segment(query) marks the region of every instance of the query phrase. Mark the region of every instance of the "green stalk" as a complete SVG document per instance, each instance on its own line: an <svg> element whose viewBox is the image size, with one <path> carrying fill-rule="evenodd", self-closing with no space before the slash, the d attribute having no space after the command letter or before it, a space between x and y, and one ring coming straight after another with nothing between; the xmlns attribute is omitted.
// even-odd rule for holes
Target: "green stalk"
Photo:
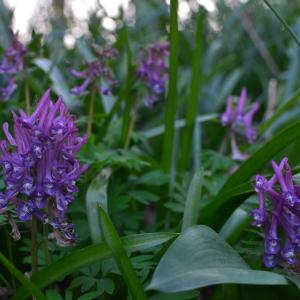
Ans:
<svg viewBox="0 0 300 300"><path fill-rule="evenodd" d="M120 107L123 100L122 96L120 96L116 101L113 106L112 108L105 118L105 120L101 128L100 140L101 139L105 136L105 135L110 124L115 114L116 114Z"/></svg>
<svg viewBox="0 0 300 300"><path fill-rule="evenodd" d="M11 237L9 234L7 227L8 226L4 226L5 233L6 237L6 241L8 250L8 256L9 260L13 265L14 261L13 250L12 246ZM10 273L11 277L11 281L13 288L16 288L16 283L15 278L12 273Z"/></svg>
<svg viewBox="0 0 300 300"><path fill-rule="evenodd" d="M165 133L163 143L162 157L162 161L163 169L169 174L172 166L173 147L175 126L176 109L177 99L177 80L178 58L178 0L171 0L170 7L170 55L169 64L170 68L169 73L169 82L167 95L165 119Z"/></svg>
<svg viewBox="0 0 300 300"><path fill-rule="evenodd" d="M91 93L91 95L89 105L89 112L87 128L87 136L89 137L92 133L92 126L94 113L95 99L97 89L94 87Z"/></svg>
<svg viewBox="0 0 300 300"><path fill-rule="evenodd" d="M44 241L44 245L45 261L45 265L49 265L51 261L51 258L49 250L48 232L48 226L47 224L43 224L43 229Z"/></svg>
<svg viewBox="0 0 300 300"><path fill-rule="evenodd" d="M126 84L124 93L125 99L125 107L123 117L122 127L121 138L121 142L122 146L126 146L126 142L130 125L131 111L133 103L131 96L132 76L132 54L129 42L129 39L127 29L125 28L124 30L126 46L127 58L127 73Z"/></svg>
<svg viewBox="0 0 300 300"><path fill-rule="evenodd" d="M185 170L188 166L193 140L193 133L196 121L197 111L198 97L201 79L201 68L202 46L202 38L204 23L204 18L202 14L199 14L197 20L197 26L195 38L195 46L193 54L192 76L191 80L189 96L187 102L187 109L185 118L186 124L182 134L181 152L181 156L179 162L179 170L181 171Z"/></svg>
<svg viewBox="0 0 300 300"><path fill-rule="evenodd" d="M300 41L296 34L276 9L270 4L268 0L263 0L264 2L271 10L278 19L279 21L289 33L300 48Z"/></svg>
<svg viewBox="0 0 300 300"><path fill-rule="evenodd" d="M31 229L31 246L32 254L31 252L32 258L32 276L34 276L38 271L38 251L37 232L37 222L36 217L32 216Z"/></svg>
<svg viewBox="0 0 300 300"><path fill-rule="evenodd" d="M30 98L29 88L28 77L26 77L25 82L25 108L27 113L30 114L31 107Z"/></svg>

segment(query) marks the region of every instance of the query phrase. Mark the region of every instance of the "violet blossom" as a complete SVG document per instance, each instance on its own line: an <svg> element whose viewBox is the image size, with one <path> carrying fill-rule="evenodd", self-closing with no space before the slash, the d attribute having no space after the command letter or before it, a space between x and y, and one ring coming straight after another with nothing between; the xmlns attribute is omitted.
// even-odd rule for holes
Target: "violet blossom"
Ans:
<svg viewBox="0 0 300 300"><path fill-rule="evenodd" d="M221 122L223 126L230 126L230 129L235 133L246 138L248 143L252 144L255 140L257 136L257 132L252 123L254 115L258 111L259 107L259 103L255 101L247 112L246 108L247 94L247 89L243 88L239 99L236 105L233 104L233 97L229 96L227 99L225 112L221 116Z"/></svg>
<svg viewBox="0 0 300 300"><path fill-rule="evenodd" d="M148 96L146 100L146 105L151 106L158 101L158 97L165 92L165 88L168 77L168 72L169 68L168 65L169 47L169 43L163 42L157 42L148 47L148 48L143 54L138 65L138 75L140 79L144 82L148 90Z"/></svg>
<svg viewBox="0 0 300 300"><path fill-rule="evenodd" d="M13 34L11 43L10 47L5 50L3 58L0 62L0 100L4 100L4 101L8 100L15 90L16 89L15 76L24 69L24 58L26 51L25 47L18 39L16 34Z"/></svg>
<svg viewBox="0 0 300 300"><path fill-rule="evenodd" d="M109 61L117 57L117 53L116 49L112 48L106 48L98 53L98 58L95 60L86 64L84 69L80 71L72 70L71 73L75 78L83 80L83 81L80 85L76 86L71 89L71 93L77 95L81 95L85 93L90 85L95 84L99 91L103 95L107 95L111 93L111 89L118 83L113 77L112 73L108 65Z"/></svg>
<svg viewBox="0 0 300 300"><path fill-rule="evenodd" d="M288 162L288 158L283 158L279 165L272 161L274 174L269 180L261 175L256 175L255 190L257 193L259 201L259 207L251 212L254 220L252 225L263 228L265 233L264 256L263 260L266 267L274 267L279 264L295 265L299 263L297 256L300 252L300 186L294 183L291 169Z"/></svg>
<svg viewBox="0 0 300 300"><path fill-rule="evenodd" d="M31 115L27 115L24 111L20 110L19 114L13 113L13 135L7 122L3 124L3 130L7 140L0 141L0 164L3 170L5 189L0 195L0 209L2 213L10 206L15 206L17 217L22 221L29 221L34 216L44 223L53 226L53 235L56 239L58 244L63 245L74 244L75 236L72 224L67 223L65 215L69 204L74 201L74 193L78 191L76 182L82 173L86 171L88 165L81 165L75 155L86 141L86 137L80 137L75 122L75 116L70 114L61 97L54 103L50 97L50 89L42 97L38 104L36 109Z"/></svg>

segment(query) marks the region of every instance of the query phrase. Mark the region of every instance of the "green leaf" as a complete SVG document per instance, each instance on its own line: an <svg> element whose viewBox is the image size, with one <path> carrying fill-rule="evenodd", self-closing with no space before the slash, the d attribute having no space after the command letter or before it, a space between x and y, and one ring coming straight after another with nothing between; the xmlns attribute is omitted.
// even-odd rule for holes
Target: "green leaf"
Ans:
<svg viewBox="0 0 300 300"><path fill-rule="evenodd" d="M89 186L87 191L86 200L86 210L90 231L91 237L94 244L101 242L102 238L101 237L100 223L98 210L99 204L107 210L107 187L109 178L111 171L108 169L104 169L98 176L96 176L93 180Z"/></svg>
<svg viewBox="0 0 300 300"><path fill-rule="evenodd" d="M284 277L275 273L263 271L252 270L233 248L230 247L216 232L205 226L196 226L188 229L176 239L166 252L159 263L154 273L149 289L153 289L165 292L180 292L217 284L231 283L242 284L273 285L284 285L288 283Z"/></svg>
<svg viewBox="0 0 300 300"><path fill-rule="evenodd" d="M134 190L128 193L133 199L134 199L139 202L143 204L147 204L153 202L157 202L159 199L159 197L155 194L151 192L144 190Z"/></svg>
<svg viewBox="0 0 300 300"><path fill-rule="evenodd" d="M103 290L99 289L100 290L90 292L83 295L78 298L78 300L90 300L98 298L103 292Z"/></svg>
<svg viewBox="0 0 300 300"><path fill-rule="evenodd" d="M242 192L244 187L243 185L249 185L248 181L253 176L268 162L277 154L296 140L300 138L300 121L297 121L292 125L279 133L259 149L239 167L237 171L230 176L221 189L215 199L206 205L201 211L202 219L201 217L201 222L214 228L219 230L226 220L241 203L240 198L236 201L232 201L233 195L237 194L237 188Z"/></svg>
<svg viewBox="0 0 300 300"><path fill-rule="evenodd" d="M53 300L63 300L63 298L61 297L57 291L53 290L47 290L46 293L47 298Z"/></svg>
<svg viewBox="0 0 300 300"><path fill-rule="evenodd" d="M68 107L73 108L78 104L75 97L69 92L69 88L66 81L58 67L54 66L52 62L48 59L44 58L37 58L33 60L34 64L35 64L45 72L50 78L53 84L53 88L55 92L63 97L64 101L67 105Z"/></svg>
<svg viewBox="0 0 300 300"><path fill-rule="evenodd" d="M36 274L32 279L33 283L39 288L43 288L51 284L56 282L60 279L76 270L93 263L112 257L112 253L106 243L101 243L96 245L92 245L73 252L70 255L56 261ZM161 233L151 233L132 235L127 236L121 239L126 249L131 252L146 250L155 247L164 243L175 237L177 234L160 232ZM31 293L23 287L16 290L16 293L12 300L21 300L26 298Z"/></svg>
<svg viewBox="0 0 300 300"><path fill-rule="evenodd" d="M202 186L202 181L203 173L200 169L200 171L196 172L193 177L190 185L188 191L184 211L182 226L182 231L183 231L189 227L197 224L198 217L200 208L200 202Z"/></svg>
<svg viewBox="0 0 300 300"><path fill-rule="evenodd" d="M121 240L112 222L107 214L103 208L99 206L99 211L101 219L101 227L103 232L104 238L112 252L113 256L126 283L133 299L138 300L148 299L134 269L128 256Z"/></svg>
<svg viewBox="0 0 300 300"><path fill-rule="evenodd" d="M23 288L26 292L26 293L30 294L38 300L47 300L47 298L45 297L37 286L26 278L2 253L0 253L0 261L3 266L7 269L8 269L11 274L22 284Z"/></svg>

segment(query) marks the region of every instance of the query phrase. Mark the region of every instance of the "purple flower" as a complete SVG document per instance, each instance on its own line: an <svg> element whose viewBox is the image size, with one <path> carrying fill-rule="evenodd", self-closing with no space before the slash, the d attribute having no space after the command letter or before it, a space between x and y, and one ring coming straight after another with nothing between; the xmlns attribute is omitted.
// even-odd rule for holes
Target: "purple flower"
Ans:
<svg viewBox="0 0 300 300"><path fill-rule="evenodd" d="M0 141L0 163L2 167L6 190L0 194L0 208L4 209L10 204L15 205L18 218L22 221L29 221L33 215L43 222L53 225L52 219L56 221L54 229L62 234L69 234L66 238L69 242L70 236L65 217L68 205L74 200L73 193L78 191L76 182L82 173L86 171L88 165L81 165L75 157L80 148L86 141L86 137L80 137L75 123L75 117L70 114L62 99L58 98L54 103L50 97L50 91L48 89L41 99L32 115L27 115L22 109L19 114L13 113L13 134L10 133L8 123L3 123L3 130L7 140Z"/></svg>
<svg viewBox="0 0 300 300"><path fill-rule="evenodd" d="M5 74L15 74L23 70L24 66L24 57L26 52L26 48L25 47L18 39L16 34L13 34L11 44L9 48L7 48L4 54L4 57L0 64L0 73Z"/></svg>
<svg viewBox="0 0 300 300"><path fill-rule="evenodd" d="M300 187L294 184L291 170L287 158L284 158L278 166L273 160L272 163L274 174L269 181L263 176L257 174L254 188L258 195L259 203L259 208L253 210L252 215L254 220L252 225L259 227L263 227L265 232L265 252L263 261L266 267L273 267L280 263L285 263L289 265L294 265L298 263L296 256L300 251ZM271 203L269 210L267 203L268 198ZM283 239L284 244L280 243Z"/></svg>
<svg viewBox="0 0 300 300"><path fill-rule="evenodd" d="M149 46L142 56L138 65L138 75L140 79L144 82L148 90L148 96L146 101L146 105L151 107L154 103L158 101L158 96L165 92L165 86L168 79L168 61L167 63L169 52L169 44L164 42L157 42Z"/></svg>
<svg viewBox="0 0 300 300"><path fill-rule="evenodd" d="M115 59L117 55L117 51L113 48L106 48L99 52L97 60L86 64L85 69L81 71L71 70L71 73L75 78L83 80L81 84L72 88L71 92L76 95L81 95L86 92L89 86L93 83L97 86L100 93L104 95L108 95L113 87L117 84L117 81L113 79L112 73L108 66L108 62L113 59Z"/></svg>
<svg viewBox="0 0 300 300"><path fill-rule="evenodd" d="M17 86L11 74L1 74L0 72L0 101L7 101L11 96L15 90Z"/></svg>
<svg viewBox="0 0 300 300"><path fill-rule="evenodd" d="M238 102L235 108L232 102L233 102L233 99L230 95L227 99L225 112L221 116L221 122L223 126L230 126L231 130L239 135L245 137L250 144L254 142L256 138L257 134L256 130L252 124L253 118L255 114L259 108L259 102L254 102L251 107L250 110L246 111L245 107L247 99L247 92L245 88L243 88Z"/></svg>
<svg viewBox="0 0 300 300"><path fill-rule="evenodd" d="M14 76L18 73L23 70L24 66L24 58L26 51L26 49L22 43L18 41L17 35L13 34L11 43L10 47L5 50L3 58L0 62L0 99L5 101L9 99L15 90L17 86L16 85Z"/></svg>

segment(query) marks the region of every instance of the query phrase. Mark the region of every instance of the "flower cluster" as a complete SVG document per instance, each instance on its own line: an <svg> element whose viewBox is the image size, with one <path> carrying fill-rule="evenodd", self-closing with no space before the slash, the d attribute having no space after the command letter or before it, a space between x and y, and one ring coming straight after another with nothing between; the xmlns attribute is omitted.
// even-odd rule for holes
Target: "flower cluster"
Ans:
<svg viewBox="0 0 300 300"><path fill-rule="evenodd" d="M20 42L15 34L13 34L11 46L5 51L4 56L0 64L0 100L8 100L16 88L15 78L14 78L16 74L23 70L24 66L24 58L26 51L26 49L22 43Z"/></svg>
<svg viewBox="0 0 300 300"><path fill-rule="evenodd" d="M263 227L265 232L265 244L264 265L267 267L273 267L281 263L285 263L289 265L296 265L298 262L296 255L300 252L300 186L295 185L293 181L292 172L286 157L278 165L272 160L274 174L269 180L261 175L256 175L255 190L258 195L259 203L259 207L251 212L254 220L252 224L258 227ZM269 206L267 202L268 198L271 201ZM279 242L283 239L284 243ZM281 234L279 238L279 231Z"/></svg>
<svg viewBox="0 0 300 300"><path fill-rule="evenodd" d="M98 56L97 60L93 61L94 62L86 63L85 69L81 71L73 70L72 69L71 73L75 78L83 80L82 84L74 87L71 90L72 93L76 95L81 95L86 92L87 88L94 82L100 93L104 95L107 95L111 93L111 89L118 83L113 77L111 71L108 66L108 61L117 58L117 53L116 49L112 48L106 48L99 52L98 51Z"/></svg>
<svg viewBox="0 0 300 300"><path fill-rule="evenodd" d="M13 136L10 132L8 123L3 123L3 129L7 140L0 141L0 165L2 166L5 186L5 191L0 194L0 211L4 211L9 205L14 205L16 209L16 214L21 221L28 221L34 216L44 223L52 226L54 236L60 245L71 245L75 240L73 225L66 222L65 214L69 203L74 200L73 193L77 191L76 182L81 174L87 169L87 165L81 165L75 157L81 146L86 142L86 138L78 136L74 116L70 114L62 99L58 98L57 102L52 102L49 89L41 99L32 115L27 115L23 110L19 114L13 113Z"/></svg>
<svg viewBox="0 0 300 300"><path fill-rule="evenodd" d="M138 75L140 78L146 85L149 92L146 103L148 106L152 106L156 102L158 101L158 96L165 92L165 86L168 79L168 61L167 63L169 52L169 43L161 42L157 42L150 46L141 58L138 67Z"/></svg>
<svg viewBox="0 0 300 300"><path fill-rule="evenodd" d="M221 116L221 122L223 126L230 126L231 130L235 133L241 136L245 137L250 144L254 142L256 138L257 133L255 129L252 124L254 115L258 111L259 107L259 102L254 102L250 109L246 112L245 107L247 99L247 92L245 88L243 88L240 97L236 106L234 108L233 101L233 97L229 96L227 99L226 108L225 112Z"/></svg>

